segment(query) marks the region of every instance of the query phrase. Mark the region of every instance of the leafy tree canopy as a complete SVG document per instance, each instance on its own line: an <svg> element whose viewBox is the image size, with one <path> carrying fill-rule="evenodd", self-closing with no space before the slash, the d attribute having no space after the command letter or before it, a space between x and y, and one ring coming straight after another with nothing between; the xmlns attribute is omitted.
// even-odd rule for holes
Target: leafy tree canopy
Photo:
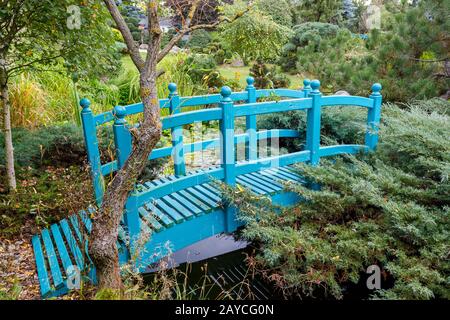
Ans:
<svg viewBox="0 0 450 320"><path fill-rule="evenodd" d="M39 70L53 70L63 60L67 70L77 78L91 73L102 74L114 71L117 66L113 44L114 38L106 11L99 1L93 0L9 0L0 2L0 57L3 61L4 70L11 76L28 68Z"/></svg>
<svg viewBox="0 0 450 320"><path fill-rule="evenodd" d="M258 9L262 12L270 16L277 24L288 27L292 26L293 18L291 7L287 0L279 0L275 1L271 0L259 0L256 4Z"/></svg>

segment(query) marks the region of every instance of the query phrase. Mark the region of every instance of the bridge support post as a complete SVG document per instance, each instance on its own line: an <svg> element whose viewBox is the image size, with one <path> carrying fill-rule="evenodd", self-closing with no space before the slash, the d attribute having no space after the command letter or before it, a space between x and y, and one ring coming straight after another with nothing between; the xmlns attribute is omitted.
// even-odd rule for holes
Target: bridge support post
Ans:
<svg viewBox="0 0 450 320"><path fill-rule="evenodd" d="M311 84L312 91L308 94L312 99L312 108L308 109L307 114L307 121L306 144L306 149L310 151L310 161L311 165L318 165L320 158L319 150L320 148L320 141L321 119L321 97L322 95L319 89L320 87L320 80L313 80Z"/></svg>
<svg viewBox="0 0 450 320"><path fill-rule="evenodd" d="M172 143L173 148L172 151L172 156L174 163L174 171L176 176L185 175L186 173L185 162L184 158L183 137L183 127L176 127L171 129ZM175 83L171 83L167 86L170 92L169 97L170 103L169 108L171 116L180 112L180 100L179 96L177 92L177 87Z"/></svg>
<svg viewBox="0 0 450 320"><path fill-rule="evenodd" d="M304 79L303 81L303 85L304 85L302 90L304 95L304 98L307 98L308 97L310 92L311 92L311 88L310 83L312 82L308 79Z"/></svg>
<svg viewBox="0 0 450 320"><path fill-rule="evenodd" d="M222 119L220 123L220 129L221 133L220 137L221 159L222 167L224 170L224 182L231 186L236 186L235 165L235 155L234 132L234 108L232 99L230 97L232 92L229 87L226 86L221 89L222 98L218 106L222 109ZM226 232L234 232L237 228L236 213L236 209L233 205L226 204L225 206Z"/></svg>
<svg viewBox="0 0 450 320"><path fill-rule="evenodd" d="M371 99L373 99L373 107L369 109L368 113L367 124L367 130L365 138L365 144L368 146L369 150L375 150L378 142L378 132L380 123L381 111L382 100L382 96L380 92L382 88L381 84L377 83L372 85L372 93L370 96Z"/></svg>
<svg viewBox="0 0 450 320"><path fill-rule="evenodd" d="M125 118L126 112L125 107L121 106L116 106L113 111L115 118L116 118L113 127L114 139L115 147L115 151L119 169L123 167L126 161L131 153L132 149L132 139L131 134L127 126L127 122Z"/></svg>
<svg viewBox="0 0 450 320"><path fill-rule="evenodd" d="M80 106L82 107L81 116L83 128L83 133L86 147L87 151L88 160L90 165L91 175L93 180L95 199L98 206L100 206L102 202L104 191L104 183L103 176L101 170L100 154L99 150L93 113L90 107L91 103L88 99L84 98L80 100Z"/></svg>
<svg viewBox="0 0 450 320"><path fill-rule="evenodd" d="M257 122L256 115L251 115L246 117L246 129L248 136L248 141L246 144L246 160L257 160ZM247 103L254 103L257 101L256 96L256 89L253 84L254 84L254 78L249 76L246 80L247 84L246 90L248 94Z"/></svg>

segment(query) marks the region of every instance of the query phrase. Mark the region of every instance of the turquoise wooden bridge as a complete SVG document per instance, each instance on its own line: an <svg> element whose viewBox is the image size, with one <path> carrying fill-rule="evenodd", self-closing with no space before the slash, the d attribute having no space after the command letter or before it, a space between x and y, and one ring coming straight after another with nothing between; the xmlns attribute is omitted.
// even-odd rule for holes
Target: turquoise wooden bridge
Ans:
<svg viewBox="0 0 450 320"><path fill-rule="evenodd" d="M274 203L286 206L296 203L300 199L293 194L283 191L283 181L302 183L302 179L290 166L303 161L317 166L321 157L372 150L377 146L382 98L380 83L373 84L370 97L322 95L319 80L305 80L302 90L279 89L269 90L256 90L253 78L248 77L246 91L233 93L228 87L223 87L220 94L190 97L178 97L175 84L169 84L169 98L159 100L161 108L168 108L170 116L162 118L163 129L171 129L172 146L152 150L148 160L172 156L174 165L174 174L136 185L127 200L119 233L118 243L120 263L125 264L136 254L135 264L140 271L145 271L146 267L172 252L217 234L234 232L241 224L236 218L236 209L223 202L220 191L212 180L220 180L232 186L239 185L247 188L256 194L270 197ZM81 270L85 276L95 283L95 270L85 250L95 211L90 209L74 214L34 236L32 240L42 297L49 297L64 294L70 288L68 281L74 270ZM126 106L116 106L112 111L94 115L86 98L80 101L84 135L97 205L101 204L104 191L104 177L112 174L123 166L132 149L132 138L126 118L143 112L143 104L139 103ZM348 145L320 146L322 107L357 106L367 108L368 112L365 145ZM303 109L307 114L306 143L303 150L290 153L261 158L258 149L259 141L270 138L295 138L300 136L298 131L285 129L257 131L257 115ZM186 144L183 140L182 127L189 124L216 120L220 122L220 138ZM221 165L202 170L186 171L185 155L192 152L220 147ZM116 159L108 163L101 163L97 137L97 127L109 124L113 126ZM235 119L239 117L245 117L247 131L243 134L235 134ZM151 238L145 245L145 250L136 251L138 239L142 233L151 233ZM236 161L236 144L245 144L245 161ZM199 110L182 112L184 107L205 106Z"/></svg>

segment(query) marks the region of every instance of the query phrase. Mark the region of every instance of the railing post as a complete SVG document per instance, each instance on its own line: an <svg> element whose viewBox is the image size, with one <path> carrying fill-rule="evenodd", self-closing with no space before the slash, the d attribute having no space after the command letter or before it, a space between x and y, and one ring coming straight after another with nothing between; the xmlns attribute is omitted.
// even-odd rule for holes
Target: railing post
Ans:
<svg viewBox="0 0 450 320"><path fill-rule="evenodd" d="M102 200L104 192L104 183L103 176L101 172L101 167L100 154L99 150L97 137L96 132L96 127L94 121L94 117L92 111L90 107L91 102L86 98L80 99L80 106L82 107L81 116L83 128L83 132L87 153L88 159L90 166L93 183L95 198L97 205L101 205Z"/></svg>
<svg viewBox="0 0 450 320"><path fill-rule="evenodd" d="M186 174L183 143L183 127L175 127L171 129L172 143L173 148L172 151L172 156L174 163L174 171L177 176ZM170 102L169 109L171 115L176 114L180 112L180 100L179 96L177 92L177 87L175 83L171 83L167 86L170 92L169 95Z"/></svg>
<svg viewBox="0 0 450 320"><path fill-rule="evenodd" d="M131 134L127 126L127 122L125 118L126 114L126 109L122 106L116 106L113 111L113 113L116 118L113 127L114 139L116 156L118 163L118 169L122 168L131 153L132 149L132 141Z"/></svg>
<svg viewBox="0 0 450 320"><path fill-rule="evenodd" d="M376 83L372 85L372 93L370 96L371 99L373 99L373 106L368 111L367 126L367 130L365 138L365 144L368 146L369 150L375 150L378 142L378 134L380 122L381 110L382 100L382 96L380 92L382 88L381 84Z"/></svg>
<svg viewBox="0 0 450 320"><path fill-rule="evenodd" d="M320 80L313 80L311 84L312 91L308 94L312 99L312 108L308 109L307 114L307 121L306 144L306 149L311 152L310 159L310 163L313 165L318 165L320 158L319 152L320 146L321 120L321 97L322 95L319 89L320 87Z"/></svg>
<svg viewBox="0 0 450 320"><path fill-rule="evenodd" d="M311 81L308 79L304 79L303 82L303 91L302 89L304 96L304 98L307 98L308 97L310 92L311 92L311 85L310 87Z"/></svg>
<svg viewBox="0 0 450 320"><path fill-rule="evenodd" d="M251 115L246 117L246 131L248 135L248 142L246 142L246 160L257 160L257 122L256 115ZM254 78L249 76L246 80L247 84L246 90L248 95L247 103L256 103L256 89L253 84L254 84Z"/></svg>
<svg viewBox="0 0 450 320"><path fill-rule="evenodd" d="M234 108L232 99L230 97L232 92L230 88L224 85L221 90L222 98L218 106L222 109L222 119L220 123L220 129L221 133L220 137L221 159L222 167L224 170L224 182L230 186L235 186L236 182L235 171L235 155L234 132ZM237 229L236 212L236 207L227 204L225 207L225 212L226 232L232 232Z"/></svg>

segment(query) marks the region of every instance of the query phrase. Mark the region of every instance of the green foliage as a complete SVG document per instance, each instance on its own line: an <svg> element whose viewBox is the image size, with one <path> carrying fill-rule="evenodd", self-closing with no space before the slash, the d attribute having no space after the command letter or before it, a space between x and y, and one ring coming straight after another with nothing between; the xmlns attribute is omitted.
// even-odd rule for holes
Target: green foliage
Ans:
<svg viewBox="0 0 450 320"><path fill-rule="evenodd" d="M230 60L233 56L233 54L230 48L228 48L226 43L220 39L213 39L207 46L203 48L201 52L213 56L217 64L221 64L225 63L226 60Z"/></svg>
<svg viewBox="0 0 450 320"><path fill-rule="evenodd" d="M317 62L322 64L324 63L311 54L317 53L321 44L326 40L334 38L339 31L339 27L333 24L317 22L308 22L295 26L293 29L293 34L288 43L283 46L279 63L284 71L288 71L294 69L298 60L301 59L306 60L311 63ZM310 69L300 64L301 70L310 71ZM322 81L326 80L321 78Z"/></svg>
<svg viewBox="0 0 450 320"><path fill-rule="evenodd" d="M321 22L332 23L336 24L343 20L343 5L342 0L303 0L301 1L295 2L294 8L295 18L296 23L313 22Z"/></svg>
<svg viewBox="0 0 450 320"><path fill-rule="evenodd" d="M46 227L64 217L68 212L72 212L87 208L89 204L93 203L92 188L89 177L88 171L78 165L66 168L62 168L48 167L37 170L30 168L17 168L17 172L21 182L15 193L9 194L0 193L0 235L4 237L16 236L23 226L24 221L34 220L35 225L41 227ZM0 190L5 186L3 177L0 180Z"/></svg>
<svg viewBox="0 0 450 320"><path fill-rule="evenodd" d="M241 57L245 57L246 61L257 59L272 60L277 58L282 46L286 43L291 31L287 27L279 25L270 17L253 7L251 10L238 19L229 24L223 26L220 32L220 35L232 51L238 53ZM228 9L227 15L234 16L239 12L243 12L245 5L241 2L236 1L234 5Z"/></svg>
<svg viewBox="0 0 450 320"><path fill-rule="evenodd" d="M189 40L187 44L188 47L193 49L198 48L203 48L207 46L211 42L212 38L209 32L205 30L201 29L199 30L195 30L191 35Z"/></svg>
<svg viewBox="0 0 450 320"><path fill-rule="evenodd" d="M22 291L22 287L20 285L18 280L14 278L14 282L10 288L8 288L0 286L0 300L18 300L20 299L20 295Z"/></svg>
<svg viewBox="0 0 450 320"><path fill-rule="evenodd" d="M23 167L32 167L37 168L51 164L61 164L65 165L76 164L81 164L85 156L85 148L81 128L71 124L66 125L45 127L34 130L22 129L17 129L13 130L13 140L15 141L16 165ZM3 140L4 139L0 139L0 165L4 165ZM0 134L1 138L3 138L3 134Z"/></svg>
<svg viewBox="0 0 450 320"><path fill-rule="evenodd" d="M287 189L300 195L305 200L293 208L285 209L271 207L267 201L240 190L228 191L228 196L238 206L247 225L243 233L244 238L259 244L259 249L255 259L255 268L259 270L288 296L298 295L321 296L344 298L352 283L364 286L368 276L365 272L368 266L375 264L381 267L385 276L382 280L382 290L365 293L375 298L400 299L413 299L450 298L448 283L450 275L450 264L448 258L450 239L450 182L449 178L450 166L450 117L442 112L444 103L449 108L448 102L436 100L407 105L402 109L394 105L386 104L383 109L380 143L375 154L336 157L334 161L322 159L320 166L315 167L305 164L298 165L297 169L311 184L320 185L320 189L288 184ZM335 113L335 119L339 119L342 113Z"/></svg>
<svg viewBox="0 0 450 320"><path fill-rule="evenodd" d="M262 12L270 16L273 20L273 21L282 26L291 27L293 18L292 11L290 6L287 0L280 0L276 1L270 0L258 0L256 3L257 8Z"/></svg>
<svg viewBox="0 0 450 320"><path fill-rule="evenodd" d="M389 12L381 30L372 29L367 41L363 41L350 33L347 29L330 26L319 31L317 25L295 26L295 34L287 45L283 47L282 56L280 60L283 70L311 74L330 86L331 91L342 89L356 95L365 95L373 82L382 82L385 101L407 101L411 99L422 99L437 96L446 92L449 86L448 68L445 64L448 54L446 38L449 30L448 11L442 0L423 0L415 7L404 4L400 9L396 6Z"/></svg>
<svg viewBox="0 0 450 320"><path fill-rule="evenodd" d="M269 68L262 60L258 59L252 66L250 69L250 76L254 77L255 81L255 86L258 88L288 88L290 85L290 81L286 75L278 73L276 70L276 67Z"/></svg>
<svg viewBox="0 0 450 320"><path fill-rule="evenodd" d="M323 136L322 143L327 145L327 142L349 144L364 144L365 123L367 118L367 114L366 110L344 107L335 107L333 108L325 108L322 110L321 125L321 131ZM258 118L258 128L270 130L273 129L293 129L299 132L300 137L296 139L282 139L281 142L283 146L288 148L292 152L302 150L304 146L306 135L306 113L302 111L289 111L291 112L277 113L265 115ZM326 140L331 138L331 141Z"/></svg>
<svg viewBox="0 0 450 320"><path fill-rule="evenodd" d="M67 72L78 78L90 75L100 75L114 72L117 68L117 58L114 46L114 36L108 23L109 17L105 7L100 5L94 0L84 1L84 7L79 0L30 0L25 2L12 0L0 4L0 21L2 26L0 30L0 57L8 61L7 73L11 76L26 69L51 69L57 66L63 59ZM73 20L66 10L73 5L79 9L80 17L72 11ZM81 24L77 29L77 19ZM67 26L69 21L72 27ZM5 27L10 24L11 28Z"/></svg>
<svg viewBox="0 0 450 320"><path fill-rule="evenodd" d="M215 69L216 65L216 61L212 56L205 54L192 54L186 59L186 63L189 67L188 72L192 80L197 83L201 83L206 75L210 73Z"/></svg>

